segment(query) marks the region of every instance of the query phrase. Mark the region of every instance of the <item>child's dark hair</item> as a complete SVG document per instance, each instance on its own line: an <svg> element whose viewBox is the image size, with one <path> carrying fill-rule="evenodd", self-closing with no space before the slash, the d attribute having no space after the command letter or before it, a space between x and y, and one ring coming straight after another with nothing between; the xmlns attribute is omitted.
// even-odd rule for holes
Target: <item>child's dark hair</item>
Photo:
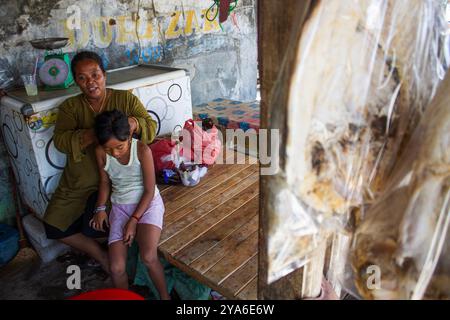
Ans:
<svg viewBox="0 0 450 320"><path fill-rule="evenodd" d="M129 138L130 134L130 128L127 116L122 112L118 110L114 110L110 111L106 111L96 116L95 121L95 133L100 144L103 145L107 142L112 138L115 138L120 141L125 141Z"/></svg>
<svg viewBox="0 0 450 320"><path fill-rule="evenodd" d="M71 63L71 68L72 74L75 78L75 69L77 64L82 61L87 60L92 60L96 62L99 66L103 73L105 73L105 69L101 58L97 53L90 51L80 51L72 58Z"/></svg>

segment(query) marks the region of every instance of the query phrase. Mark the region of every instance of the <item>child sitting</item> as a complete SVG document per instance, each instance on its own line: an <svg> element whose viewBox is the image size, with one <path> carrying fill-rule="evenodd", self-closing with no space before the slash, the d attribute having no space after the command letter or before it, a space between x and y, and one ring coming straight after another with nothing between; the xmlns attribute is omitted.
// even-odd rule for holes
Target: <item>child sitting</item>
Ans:
<svg viewBox="0 0 450 320"><path fill-rule="evenodd" d="M90 223L95 230L104 230L104 224L111 227L108 241L109 247L110 269L114 287L128 289L128 277L126 272L127 248L132 244L135 237L138 243L141 257L148 270L150 277L158 291L161 299L170 299L166 285L163 268L157 256L157 248L163 223L164 205L155 182L154 164L150 147L130 136L130 127L126 116L118 110L103 112L96 117L95 130L99 144L96 149L96 156L100 176L98 198L96 205L96 213ZM111 203L112 207L109 217L106 212L106 205L110 192L110 185L112 185Z"/></svg>

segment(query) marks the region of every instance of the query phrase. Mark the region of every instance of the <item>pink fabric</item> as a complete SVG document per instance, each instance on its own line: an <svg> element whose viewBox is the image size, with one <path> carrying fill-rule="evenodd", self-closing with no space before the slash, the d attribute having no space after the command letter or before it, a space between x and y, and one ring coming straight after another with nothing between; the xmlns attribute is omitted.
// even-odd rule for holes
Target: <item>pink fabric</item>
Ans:
<svg viewBox="0 0 450 320"><path fill-rule="evenodd" d="M110 244L114 242L123 240L123 230L126 224L130 218L137 206L137 204L113 204L111 212L109 217L110 227L110 231L109 235L108 244ZM159 193L153 199L149 207L139 221L138 224L151 224L156 226L161 229L163 225L163 218L165 209L163 201Z"/></svg>
<svg viewBox="0 0 450 320"><path fill-rule="evenodd" d="M218 129L214 126L209 131L205 131L196 123L191 118L185 122L183 129L189 132L191 138L186 144L183 140L183 153L184 157L190 157L192 161L198 161L202 164L211 165L214 163L220 152L222 148L221 142L218 138Z"/></svg>

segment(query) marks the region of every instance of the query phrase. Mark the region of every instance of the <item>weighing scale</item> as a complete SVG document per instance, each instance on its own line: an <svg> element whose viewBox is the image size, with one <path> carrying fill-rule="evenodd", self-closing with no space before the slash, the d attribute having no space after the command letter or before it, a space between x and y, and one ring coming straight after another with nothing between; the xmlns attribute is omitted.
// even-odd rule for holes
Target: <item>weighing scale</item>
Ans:
<svg viewBox="0 0 450 320"><path fill-rule="evenodd" d="M62 48L66 46L68 42L69 38L44 38L30 41L31 45L35 48L45 50L44 63L39 69L39 77L44 85L44 90L66 89L74 83L73 75L72 75L70 67L70 59L68 53L63 52Z"/></svg>

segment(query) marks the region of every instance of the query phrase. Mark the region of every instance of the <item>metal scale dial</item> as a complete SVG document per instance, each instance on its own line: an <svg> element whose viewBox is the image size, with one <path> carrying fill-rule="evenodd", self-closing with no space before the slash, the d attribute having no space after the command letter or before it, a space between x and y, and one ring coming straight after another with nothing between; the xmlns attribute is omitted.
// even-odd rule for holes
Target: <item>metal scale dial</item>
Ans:
<svg viewBox="0 0 450 320"><path fill-rule="evenodd" d="M74 82L70 67L70 59L67 53L63 53L61 48L65 47L68 42L68 38L45 38L30 41L33 47L39 49L45 49L44 64L39 69L39 77L41 81L45 86L45 90L64 89L69 87Z"/></svg>

